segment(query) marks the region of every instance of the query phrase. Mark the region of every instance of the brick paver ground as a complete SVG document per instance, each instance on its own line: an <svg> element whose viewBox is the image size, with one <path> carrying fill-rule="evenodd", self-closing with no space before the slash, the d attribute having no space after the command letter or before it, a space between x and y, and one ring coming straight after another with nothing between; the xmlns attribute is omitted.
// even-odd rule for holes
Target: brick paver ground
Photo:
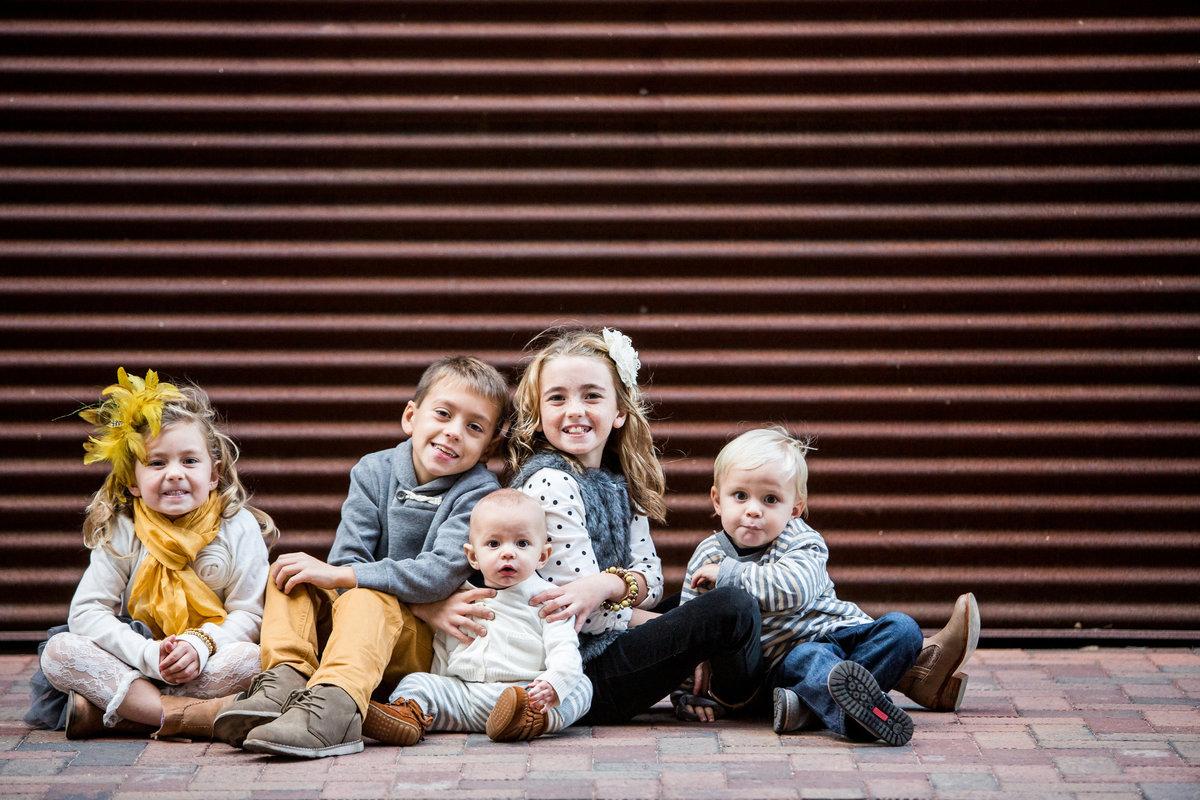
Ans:
<svg viewBox="0 0 1200 800"><path fill-rule="evenodd" d="M0 798L109 798L159 800L191 798L660 798L1085 798L1091 800L1200 798L1200 652L1191 649L1089 648L1080 650L982 650L973 658L966 702L957 715L913 711L917 731L909 745L897 748L849 743L823 733L775 736L767 722L728 721L709 726L680 724L661 708L625 726L571 729L563 735L527 743L497 745L482 735L432 734L418 746L397 749L369 742L363 754L309 762L257 756L218 744L109 739L70 743L59 733L29 730L21 721L34 659L29 656L0 656Z"/></svg>

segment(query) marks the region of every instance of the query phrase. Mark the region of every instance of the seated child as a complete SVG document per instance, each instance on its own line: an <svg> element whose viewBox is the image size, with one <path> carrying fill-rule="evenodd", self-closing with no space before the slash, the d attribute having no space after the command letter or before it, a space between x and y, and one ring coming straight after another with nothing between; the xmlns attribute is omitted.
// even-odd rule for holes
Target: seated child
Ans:
<svg viewBox="0 0 1200 800"><path fill-rule="evenodd" d="M118 733L151 735L157 738L210 738L214 717L251 683L260 662L258 640L268 568L267 540L278 534L270 517L252 506L236 467L238 448L220 428L216 412L201 388L161 382L151 369L144 380L122 370L101 404L80 414L97 427L87 443L84 463L109 462L111 471L89 505L83 536L92 556L71 603L68 625L55 629L41 651L41 670L30 679L39 696L26 721L51 728L64 728L69 740Z"/></svg>
<svg viewBox="0 0 1200 800"><path fill-rule="evenodd" d="M386 705L372 701L364 728L366 735L392 744L407 745L418 742L426 730L486 732L493 741L523 741L567 727L589 710L593 686L584 675L573 617L549 623L529 600L552 585L535 574L551 555L544 511L536 500L514 489L499 489L479 501L471 516L469 542L464 547L469 563L483 574L481 584L497 590L495 598L479 600L495 613L487 628L487 635L464 643L438 630L434 638L433 674L410 674L401 680Z"/></svg>
<svg viewBox="0 0 1200 800"><path fill-rule="evenodd" d="M327 564L304 553L284 554L273 565L267 587L261 639L263 671L241 697L215 719L214 737L254 752L313 758L361 752L361 726L372 692L384 681L391 687L406 673L428 671L432 652L432 632L406 605L436 601L449 595L471 572L463 551L473 504L500 485L483 462L496 441L509 404L507 382L494 368L474 358L459 356L439 360L426 369L402 415L402 428L411 437L392 449L367 455L352 469L350 489Z"/></svg>
<svg viewBox="0 0 1200 800"><path fill-rule="evenodd" d="M801 519L807 500L806 446L779 427L747 431L726 445L716 459L711 497L723 528L700 544L689 561L680 603L713 586L739 586L758 598L763 613L762 642L774 689L774 731L781 733L822 726L854 740L881 740L893 746L907 743L913 732L912 719L885 694L903 680L913 692L929 694L924 684L933 679L946 683L974 649L973 641L946 655L937 671L926 670L919 681L908 675L922 653L922 632L910 617L893 611L875 621L853 603L839 600L826 570L828 549L821 536ZM977 638L978 618L976 609L973 629Z"/></svg>

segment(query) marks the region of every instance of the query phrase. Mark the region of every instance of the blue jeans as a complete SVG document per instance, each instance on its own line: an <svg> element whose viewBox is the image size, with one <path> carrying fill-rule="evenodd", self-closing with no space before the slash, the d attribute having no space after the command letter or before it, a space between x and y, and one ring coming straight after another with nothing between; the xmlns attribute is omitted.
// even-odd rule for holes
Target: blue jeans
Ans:
<svg viewBox="0 0 1200 800"><path fill-rule="evenodd" d="M850 720L848 729L844 713L830 694L827 683L831 670L840 662L846 660L857 662L868 669L884 692L890 691L916 662L923 645L923 634L914 620L905 614L893 612L885 615L874 622L838 629L817 639L796 645L772 673L772 688L784 687L796 692L803 703L813 710L827 728L842 735L861 736L858 724Z"/></svg>
<svg viewBox="0 0 1200 800"><path fill-rule="evenodd" d="M696 665L708 659L712 667L712 695L733 706L748 701L763 678L764 668L760 640L761 616L756 600L739 588L721 586L625 632L585 666L585 674L593 682L594 692L591 709L580 722L586 725L621 723L647 710L679 686L684 679L691 676Z"/></svg>

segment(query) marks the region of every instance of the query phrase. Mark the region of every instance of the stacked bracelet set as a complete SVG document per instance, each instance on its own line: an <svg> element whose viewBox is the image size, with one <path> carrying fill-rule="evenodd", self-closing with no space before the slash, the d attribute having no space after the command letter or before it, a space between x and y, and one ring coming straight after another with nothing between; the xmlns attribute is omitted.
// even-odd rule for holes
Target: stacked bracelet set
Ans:
<svg viewBox="0 0 1200 800"><path fill-rule="evenodd" d="M199 628L190 628L183 631L181 635L191 635L201 640L207 646L209 657L216 653L216 645L214 641L209 635Z"/></svg>
<svg viewBox="0 0 1200 800"><path fill-rule="evenodd" d="M601 604L604 609L610 611L619 611L626 608L630 608L635 602L639 594L639 589L634 572L616 566L607 568L604 572L616 575L624 580L627 586L626 593L622 599L616 603L606 600Z"/></svg>

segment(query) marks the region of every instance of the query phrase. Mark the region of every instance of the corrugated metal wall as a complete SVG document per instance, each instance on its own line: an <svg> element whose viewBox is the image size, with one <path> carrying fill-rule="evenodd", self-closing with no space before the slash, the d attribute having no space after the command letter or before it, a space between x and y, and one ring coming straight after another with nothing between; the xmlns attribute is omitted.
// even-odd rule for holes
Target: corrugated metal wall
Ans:
<svg viewBox="0 0 1200 800"><path fill-rule="evenodd" d="M707 498L712 456L742 422L787 421L820 437L811 465L811 522L828 536L840 591L875 612L899 607L936 626L959 591L975 590L990 631L1085 627L1195 634L1199 630L1200 308L1199 17L1194 3L772 2L303 2L6 2L0 24L0 366L0 624L13 639L60 620L86 558L78 530L84 502L104 474L79 462L85 427L71 416L124 366L197 381L209 389L244 446L244 472L285 531L285 547L328 548L353 460L400 438L397 416L424 364L445 352L474 351L515 374L524 342L556 320L613 325L631 333L650 371L670 489L670 526L654 533L676 583L693 545L712 525Z"/></svg>

